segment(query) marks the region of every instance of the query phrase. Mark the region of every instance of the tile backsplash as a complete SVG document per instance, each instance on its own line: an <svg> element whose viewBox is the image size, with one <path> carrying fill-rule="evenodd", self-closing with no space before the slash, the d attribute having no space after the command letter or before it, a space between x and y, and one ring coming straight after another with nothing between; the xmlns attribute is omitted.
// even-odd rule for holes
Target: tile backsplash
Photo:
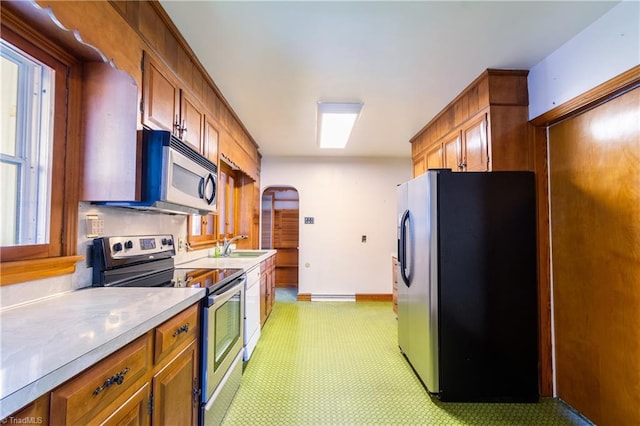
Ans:
<svg viewBox="0 0 640 426"><path fill-rule="evenodd" d="M87 237L87 215L97 215L104 225L102 236L124 235L173 234L176 244L180 238L186 241L187 225L187 215L173 215L116 207L97 206L86 202L79 203L77 253L86 259L78 263L74 274L50 278L0 287L0 307L5 307L28 302L50 296L91 286L92 282L92 269L88 252L89 248L93 241L93 237ZM175 259L176 263L207 255L194 252L182 251L177 253Z"/></svg>

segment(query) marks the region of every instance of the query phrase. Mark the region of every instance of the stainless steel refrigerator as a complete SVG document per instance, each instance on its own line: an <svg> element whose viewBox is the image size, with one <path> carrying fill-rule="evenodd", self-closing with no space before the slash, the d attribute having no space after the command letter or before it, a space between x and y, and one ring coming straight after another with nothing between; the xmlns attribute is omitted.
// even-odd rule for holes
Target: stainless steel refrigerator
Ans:
<svg viewBox="0 0 640 426"><path fill-rule="evenodd" d="M443 401L495 401L534 402L538 400L537 287L535 192L534 173L528 172L456 173L439 168L398 186L398 341L401 351L429 392Z"/></svg>

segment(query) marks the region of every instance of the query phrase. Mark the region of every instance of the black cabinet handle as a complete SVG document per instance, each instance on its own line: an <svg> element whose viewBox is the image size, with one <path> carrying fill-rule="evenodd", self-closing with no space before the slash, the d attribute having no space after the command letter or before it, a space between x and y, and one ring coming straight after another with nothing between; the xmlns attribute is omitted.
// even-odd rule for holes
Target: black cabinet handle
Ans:
<svg viewBox="0 0 640 426"><path fill-rule="evenodd" d="M129 368L125 367L123 370L106 379L104 383L93 391L93 395L96 396L104 390L115 384L120 386L124 381L124 376L129 372Z"/></svg>
<svg viewBox="0 0 640 426"><path fill-rule="evenodd" d="M173 334L173 336L174 338L183 333L187 333L189 330L190 325L191 324L187 323L186 324L178 328Z"/></svg>

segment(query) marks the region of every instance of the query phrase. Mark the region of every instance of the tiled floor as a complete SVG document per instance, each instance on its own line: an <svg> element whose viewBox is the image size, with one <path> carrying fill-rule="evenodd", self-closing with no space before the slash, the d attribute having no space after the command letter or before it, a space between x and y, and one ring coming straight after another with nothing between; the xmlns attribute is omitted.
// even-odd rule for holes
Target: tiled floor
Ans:
<svg viewBox="0 0 640 426"><path fill-rule="evenodd" d="M342 302L295 302L295 297L279 292L271 315L262 331L262 336L252 357L246 366L241 386L224 420L224 425L493 425L589 425L559 401L547 399L535 404L442 403L430 398L399 351L397 344L396 320L389 303L379 302L362 303Z"/></svg>

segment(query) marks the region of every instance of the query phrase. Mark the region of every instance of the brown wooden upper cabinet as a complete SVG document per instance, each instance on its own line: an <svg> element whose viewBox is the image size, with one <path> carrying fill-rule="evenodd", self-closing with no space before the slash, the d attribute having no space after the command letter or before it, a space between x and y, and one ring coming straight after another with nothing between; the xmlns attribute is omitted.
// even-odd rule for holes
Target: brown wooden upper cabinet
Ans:
<svg viewBox="0 0 640 426"><path fill-rule="evenodd" d="M432 168L448 168L457 171L533 170L532 155L528 135L528 97L527 80L528 70L502 70L488 69L475 80L417 134L411 139L414 170L414 178Z"/></svg>
<svg viewBox="0 0 640 426"><path fill-rule="evenodd" d="M154 129L170 131L174 135L190 145L200 153L207 155L209 151L204 139L205 121L204 113L199 101L186 90L180 86L177 79L169 69L153 59L149 53L143 52L143 100L142 123Z"/></svg>
<svg viewBox="0 0 640 426"><path fill-rule="evenodd" d="M442 143L437 143L426 150L427 168L437 168L441 167L448 168L454 171L490 171L489 162L487 138L487 118L486 114L481 114L467 122L461 129L457 130L445 137Z"/></svg>

